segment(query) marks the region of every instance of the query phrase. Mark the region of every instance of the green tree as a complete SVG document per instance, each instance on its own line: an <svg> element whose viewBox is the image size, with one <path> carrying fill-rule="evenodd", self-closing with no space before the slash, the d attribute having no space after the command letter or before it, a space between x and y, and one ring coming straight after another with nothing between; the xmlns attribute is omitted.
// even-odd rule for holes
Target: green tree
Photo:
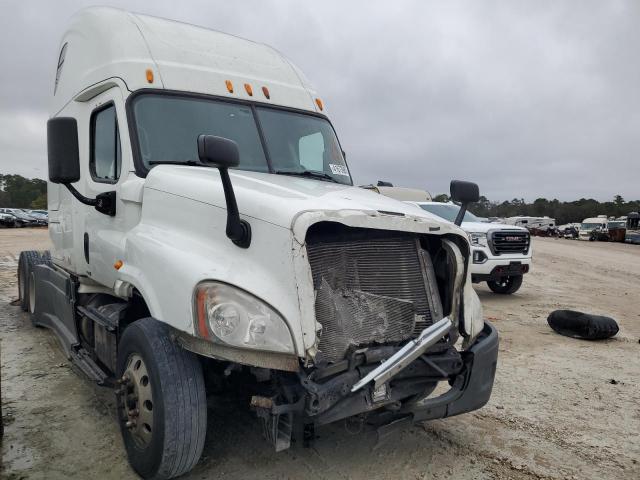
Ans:
<svg viewBox="0 0 640 480"><path fill-rule="evenodd" d="M33 179L28 179L19 175L0 175L0 205L4 207L23 208L30 208L32 202L42 195L46 196L47 188L47 184L44 180L35 178Z"/></svg>
<svg viewBox="0 0 640 480"><path fill-rule="evenodd" d="M47 208L47 195L45 194L40 194L37 198L32 201L30 206L32 209L41 210L46 210Z"/></svg>

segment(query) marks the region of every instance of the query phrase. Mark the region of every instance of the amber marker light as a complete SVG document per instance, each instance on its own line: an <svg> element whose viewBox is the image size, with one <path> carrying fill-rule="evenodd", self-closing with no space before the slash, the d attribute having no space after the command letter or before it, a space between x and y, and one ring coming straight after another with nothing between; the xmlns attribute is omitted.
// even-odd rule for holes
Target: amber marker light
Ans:
<svg viewBox="0 0 640 480"><path fill-rule="evenodd" d="M270 93L267 87L265 86L263 86L262 89L262 91L264 95L267 99L270 99Z"/></svg>
<svg viewBox="0 0 640 480"><path fill-rule="evenodd" d="M208 329L206 325L207 321L207 315L205 307L206 297L207 296L206 289L202 288L197 291L196 297L196 301L197 319L198 320L197 327L199 335L203 338L208 339L209 335Z"/></svg>
<svg viewBox="0 0 640 480"><path fill-rule="evenodd" d="M225 80L226 87L229 93L233 93L233 85L231 81L229 80Z"/></svg>
<svg viewBox="0 0 640 480"><path fill-rule="evenodd" d="M146 78L148 83L153 83L154 79L154 75L152 70L150 69L146 69Z"/></svg>
<svg viewBox="0 0 640 480"><path fill-rule="evenodd" d="M253 96L253 93L252 88L250 84L245 83L244 86L244 87L246 91L249 96Z"/></svg>
<svg viewBox="0 0 640 480"><path fill-rule="evenodd" d="M123 261L121 260L117 260L113 265L116 270L119 270L123 265Z"/></svg>
<svg viewBox="0 0 640 480"><path fill-rule="evenodd" d="M316 97L315 102L318 107L320 111L323 111L323 103L321 99L317 98Z"/></svg>

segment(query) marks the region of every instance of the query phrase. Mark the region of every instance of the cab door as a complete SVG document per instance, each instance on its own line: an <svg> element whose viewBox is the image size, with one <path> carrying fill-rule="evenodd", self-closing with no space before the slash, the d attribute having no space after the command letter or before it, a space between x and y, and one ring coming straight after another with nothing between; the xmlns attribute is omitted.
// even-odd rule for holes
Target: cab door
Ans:
<svg viewBox="0 0 640 480"><path fill-rule="evenodd" d="M123 237L127 229L123 203L118 194L119 186L126 180L132 164L130 149L127 142L123 142L121 132L126 131L126 120L123 97L119 86L115 86L93 98L89 103L89 114L86 122L88 137L88 148L87 163L83 169L86 174L86 195L94 199L99 193L116 191L116 210L114 216L106 215L89 206L83 206L86 212L81 217L84 224L79 230L82 235L83 257L86 275L102 285L112 288L116 279L117 271L114 267L114 263L123 256Z"/></svg>

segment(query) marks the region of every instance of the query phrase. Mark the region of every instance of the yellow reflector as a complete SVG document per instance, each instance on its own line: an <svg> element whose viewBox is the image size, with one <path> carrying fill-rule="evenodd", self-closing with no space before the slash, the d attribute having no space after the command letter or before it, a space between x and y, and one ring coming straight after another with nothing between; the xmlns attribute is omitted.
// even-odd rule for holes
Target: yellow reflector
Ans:
<svg viewBox="0 0 640 480"><path fill-rule="evenodd" d="M121 260L117 260L113 265L116 270L119 270L123 265L123 261Z"/></svg>
<svg viewBox="0 0 640 480"><path fill-rule="evenodd" d="M270 99L270 93L267 87L263 86L262 89L262 91L264 95L267 99Z"/></svg>
<svg viewBox="0 0 640 480"><path fill-rule="evenodd" d="M150 69L146 69L146 78L148 83L153 83L154 79L154 75L152 70Z"/></svg>
<svg viewBox="0 0 640 480"><path fill-rule="evenodd" d="M323 103L321 99L317 98L316 97L315 102L318 107L320 111L323 111Z"/></svg>
<svg viewBox="0 0 640 480"><path fill-rule="evenodd" d="M244 86L244 87L246 91L249 96L252 96L253 94L252 88L250 84L245 83Z"/></svg>
<svg viewBox="0 0 640 480"><path fill-rule="evenodd" d="M233 93L233 85L231 81L230 80L226 80L225 82L227 89L229 93Z"/></svg>

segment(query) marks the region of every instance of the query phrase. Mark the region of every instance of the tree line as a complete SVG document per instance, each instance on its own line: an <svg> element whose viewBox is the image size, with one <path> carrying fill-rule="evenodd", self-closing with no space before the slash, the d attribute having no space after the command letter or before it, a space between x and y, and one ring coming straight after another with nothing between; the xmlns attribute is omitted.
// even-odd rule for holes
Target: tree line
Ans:
<svg viewBox="0 0 640 480"><path fill-rule="evenodd" d="M41 179L36 178L30 179L17 175L4 175L0 174L0 207L9 208L47 209L47 182Z"/></svg>
<svg viewBox="0 0 640 480"><path fill-rule="evenodd" d="M532 216L537 217L548 216L556 219L556 224L560 225L573 222L580 222L586 218L601 215L620 217L633 211L640 212L640 200L627 201L620 195L615 195L612 201L600 202L594 199L581 199L569 202L562 202L556 199L550 200L541 197L528 204L524 199L515 198L510 201L497 202L488 200L485 196L481 196L479 202L470 205L469 210L476 215L482 217L498 217L503 218L517 216ZM445 194L441 194L434 197L434 201L449 201L449 197Z"/></svg>

